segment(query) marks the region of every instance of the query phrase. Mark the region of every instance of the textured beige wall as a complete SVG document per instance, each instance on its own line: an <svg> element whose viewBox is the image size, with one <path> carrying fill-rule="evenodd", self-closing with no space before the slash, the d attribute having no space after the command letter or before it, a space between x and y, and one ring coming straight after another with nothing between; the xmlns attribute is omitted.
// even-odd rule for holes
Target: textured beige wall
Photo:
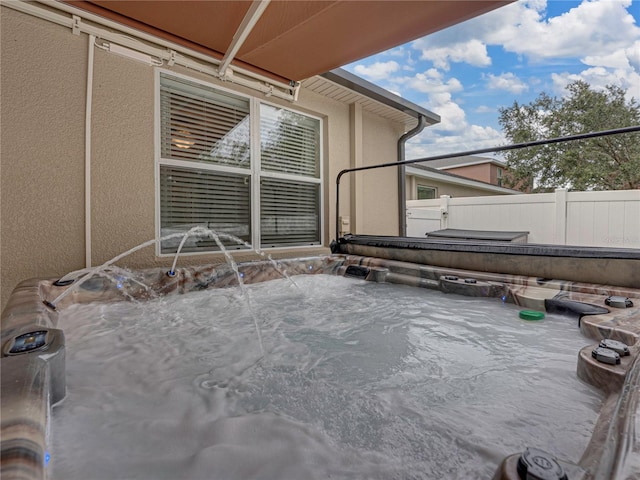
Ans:
<svg viewBox="0 0 640 480"><path fill-rule="evenodd" d="M330 241L335 238L335 227L336 215L335 211L336 195L336 177L340 171L350 167L350 149L349 106L307 90L301 89L299 97L299 102L295 107L309 113L322 116L324 120L323 124L324 132L324 208L325 214L324 243L327 247ZM342 181L340 186L341 210L340 215L349 215L350 204L349 200L350 192L348 182ZM281 102L283 106L287 106L287 102Z"/></svg>
<svg viewBox="0 0 640 480"><path fill-rule="evenodd" d="M86 35L73 35L69 29L2 7L2 118L2 194L1 199L2 307L17 282L30 277L56 277L85 266L84 219L84 140L88 39ZM92 265L98 265L129 249L155 237L154 68L95 48L92 92L91 205ZM375 116L363 115L363 138L354 138L350 128L349 106L302 89L297 104L270 98L270 102L318 116L323 121L324 187L324 248L273 250L273 258L328 253L327 246L335 234L335 179L340 170L351 167L352 141L362 143L365 165L395 160L396 140L402 133L400 125L387 122ZM366 206L362 233L394 234L397 230L396 172L379 171L364 178L365 199L360 199ZM153 245L122 260L118 265L136 268L171 264L173 258L156 256ZM176 66L174 71L253 96L264 97L252 90L217 81L208 76ZM204 255L181 255L179 265L225 261L220 254ZM343 181L341 187L341 215L351 212L349 181ZM255 254L233 254L238 261L256 258Z"/></svg>
<svg viewBox="0 0 640 480"><path fill-rule="evenodd" d="M0 255L2 308L17 283L27 278L55 276L84 266L84 122L87 36L73 36L69 30L2 7L0 11L1 76L0 141L1 251Z"/></svg>
<svg viewBox="0 0 640 480"><path fill-rule="evenodd" d="M92 127L92 263L100 265L127 249L154 238L155 234L154 125L154 70L147 65L97 49L95 50ZM150 246L127 259L126 263L134 266L152 264L154 260L154 247Z"/></svg>
<svg viewBox="0 0 640 480"><path fill-rule="evenodd" d="M364 208L364 221L362 231L356 232L359 234L398 235L399 230L398 213L398 202L397 167L388 167L383 169L370 170L362 172L362 184ZM364 113L363 118L363 165L370 165L397 161L397 141L403 133L401 125L384 121L382 118Z"/></svg>

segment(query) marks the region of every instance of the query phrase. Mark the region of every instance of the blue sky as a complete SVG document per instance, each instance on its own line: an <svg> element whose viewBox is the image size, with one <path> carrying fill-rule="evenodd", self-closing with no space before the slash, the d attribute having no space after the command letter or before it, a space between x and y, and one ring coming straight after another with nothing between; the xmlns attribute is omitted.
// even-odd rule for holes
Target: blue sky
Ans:
<svg viewBox="0 0 640 480"><path fill-rule="evenodd" d="M450 28L343 67L366 79L440 115L443 121L410 140L407 145L407 158L419 158L431 155L491 147L506 143L498 122L498 108L511 106L514 101L529 103L543 91L550 95L563 96L565 85L577 79L585 80L595 88L601 88L608 84L615 84L626 90L628 96L640 101L640 0L527 0L514 3Z"/></svg>

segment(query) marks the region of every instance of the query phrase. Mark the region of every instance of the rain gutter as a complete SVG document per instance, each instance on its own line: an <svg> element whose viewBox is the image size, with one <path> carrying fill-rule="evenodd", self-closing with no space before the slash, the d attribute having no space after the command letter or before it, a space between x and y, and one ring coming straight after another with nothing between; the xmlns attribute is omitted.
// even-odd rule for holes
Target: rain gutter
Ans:
<svg viewBox="0 0 640 480"><path fill-rule="evenodd" d="M402 164L398 165L398 202L399 224L399 236L406 237L406 190L405 165L400 162L404 162L405 158L405 145L408 140L421 132L427 125L427 119L422 114L418 118L418 124L411 130L401 136L397 143L397 161Z"/></svg>

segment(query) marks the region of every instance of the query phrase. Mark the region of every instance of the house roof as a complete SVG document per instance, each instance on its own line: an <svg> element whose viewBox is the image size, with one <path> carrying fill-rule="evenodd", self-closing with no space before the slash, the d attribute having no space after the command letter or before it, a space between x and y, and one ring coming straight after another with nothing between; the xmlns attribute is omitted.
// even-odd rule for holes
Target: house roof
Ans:
<svg viewBox="0 0 640 480"><path fill-rule="evenodd" d="M363 110L402 123L406 126L415 125L415 120L420 116L424 116L429 126L440 122L440 116L387 90L383 89L343 69L339 68L304 81L302 84L304 88L340 102L349 104L356 103L362 106Z"/></svg>
<svg viewBox="0 0 640 480"><path fill-rule="evenodd" d="M467 166L478 165L488 163L494 164L501 167L506 167L506 163L500 160L494 158L470 155L464 156L429 161L429 166L436 169L441 170L452 168L455 168Z"/></svg>
<svg viewBox="0 0 640 480"><path fill-rule="evenodd" d="M359 77L343 69L340 68L321 74L321 76L337 84L347 88L355 92L363 94L370 98L407 114L417 119L421 116L424 116L429 124L439 123L441 119L440 116L422 107Z"/></svg>
<svg viewBox="0 0 640 480"><path fill-rule="evenodd" d="M406 174L434 180L451 184L476 188L482 190L498 193L515 194L522 194L523 192L507 188L501 187L485 182L471 179L435 168L417 164L413 164L406 167Z"/></svg>
<svg viewBox="0 0 640 480"><path fill-rule="evenodd" d="M135 0L122 1L106 0L66 0L65 3L208 55L215 59L271 76L276 80L300 81L467 20L509 3L514 0L402 0L390 1L300 0L296 1L274 0L235 1Z"/></svg>

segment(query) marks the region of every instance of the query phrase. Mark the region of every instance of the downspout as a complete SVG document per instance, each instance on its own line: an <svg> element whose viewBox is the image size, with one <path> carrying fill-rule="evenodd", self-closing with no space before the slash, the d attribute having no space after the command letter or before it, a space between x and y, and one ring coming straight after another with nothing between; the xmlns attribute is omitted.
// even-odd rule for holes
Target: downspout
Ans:
<svg viewBox="0 0 640 480"><path fill-rule="evenodd" d="M406 190L405 165L398 165L398 202L399 206L398 210L399 214L399 236L406 237ZM407 140L420 133L427 125L426 118L424 115L419 115L417 126L411 130L403 134L398 141L397 146L397 161L402 163L405 159L405 144Z"/></svg>
<svg viewBox="0 0 640 480"><path fill-rule="evenodd" d="M95 35L89 35L89 40L87 70L86 106L85 115L85 268L92 267L92 257L91 216L91 127L92 105L93 75L94 55Z"/></svg>

